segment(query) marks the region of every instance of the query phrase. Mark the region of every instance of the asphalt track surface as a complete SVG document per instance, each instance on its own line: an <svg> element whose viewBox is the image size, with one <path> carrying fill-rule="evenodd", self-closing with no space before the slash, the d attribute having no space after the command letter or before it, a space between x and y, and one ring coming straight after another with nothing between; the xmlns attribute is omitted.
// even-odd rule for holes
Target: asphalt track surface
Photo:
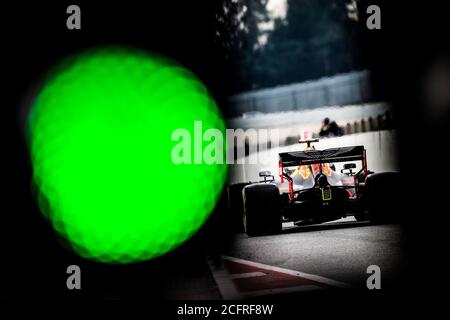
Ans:
<svg viewBox="0 0 450 320"><path fill-rule="evenodd" d="M276 273L271 275L270 286L289 288L295 291L298 286L299 279L292 279L296 283L291 283L285 278L280 278L280 274L294 275L297 271L299 276L307 281L319 279L318 285L325 287L337 283L347 285L353 288L365 288L368 276L367 269L369 265L378 265L381 270L381 288L388 288L395 285L397 280L405 269L405 236L402 228L398 225L374 225L364 222L357 222L352 216L337 221L316 225L298 227L288 223L284 223L282 233L276 235L256 237L249 237L244 234L237 235L231 249L224 256L244 264L238 264L243 271L238 272L234 278L245 278L255 276L253 280L254 288L248 288L249 284L242 284L242 280L232 279L240 290L247 290L247 294L252 294L251 290L258 290L263 294L267 291L256 288L265 278L257 275ZM306 283L305 289L315 288L311 283ZM235 264L231 269L238 269Z"/></svg>

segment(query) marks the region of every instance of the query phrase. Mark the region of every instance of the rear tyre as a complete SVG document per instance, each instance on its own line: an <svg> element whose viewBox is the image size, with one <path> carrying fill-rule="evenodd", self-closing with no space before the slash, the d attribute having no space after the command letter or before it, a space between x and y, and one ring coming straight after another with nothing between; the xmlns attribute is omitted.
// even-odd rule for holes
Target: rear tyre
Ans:
<svg viewBox="0 0 450 320"><path fill-rule="evenodd" d="M280 196L278 187L270 183L258 183L244 187L243 191L244 215L244 229L248 236L256 236L273 234L281 232L282 227L280 201Z"/></svg>
<svg viewBox="0 0 450 320"><path fill-rule="evenodd" d="M244 216L243 194L242 189L251 183L246 183L239 183L233 184L228 187L228 207L229 211L228 220L231 225L232 229L236 232L244 232L243 216Z"/></svg>
<svg viewBox="0 0 450 320"><path fill-rule="evenodd" d="M398 205L399 201L399 190L400 180L398 172L384 172L382 173L376 173L368 176L365 183L365 189L368 213L369 220L374 223L388 223L399 222L401 219L400 214L400 209Z"/></svg>

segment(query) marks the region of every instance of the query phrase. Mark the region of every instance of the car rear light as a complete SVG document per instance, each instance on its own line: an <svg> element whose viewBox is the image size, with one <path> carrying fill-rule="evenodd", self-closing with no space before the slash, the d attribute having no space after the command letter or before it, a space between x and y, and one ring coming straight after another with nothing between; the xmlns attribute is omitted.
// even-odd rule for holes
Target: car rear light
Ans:
<svg viewBox="0 0 450 320"><path fill-rule="evenodd" d="M281 181L281 183L284 183L283 168L281 161L279 164L279 174Z"/></svg>

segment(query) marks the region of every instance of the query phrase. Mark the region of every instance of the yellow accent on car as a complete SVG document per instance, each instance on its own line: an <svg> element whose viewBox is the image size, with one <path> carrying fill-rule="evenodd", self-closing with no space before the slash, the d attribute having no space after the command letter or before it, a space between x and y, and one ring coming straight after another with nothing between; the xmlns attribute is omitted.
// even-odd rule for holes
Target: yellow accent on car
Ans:
<svg viewBox="0 0 450 320"><path fill-rule="evenodd" d="M332 199L332 197L331 188L323 188L321 189L322 193L322 198L324 201L328 201Z"/></svg>

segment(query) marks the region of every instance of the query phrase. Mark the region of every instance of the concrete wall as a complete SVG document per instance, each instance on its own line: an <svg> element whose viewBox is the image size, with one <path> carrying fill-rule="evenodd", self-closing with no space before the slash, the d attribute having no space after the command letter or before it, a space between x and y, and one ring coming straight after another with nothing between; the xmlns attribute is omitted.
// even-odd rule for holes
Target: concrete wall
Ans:
<svg viewBox="0 0 450 320"><path fill-rule="evenodd" d="M329 117L339 125L343 129L345 134L369 131L387 128L378 124L378 119L384 116L390 108L388 103L381 102L375 103L334 107L325 107L308 110L258 114L243 118L239 117L228 119L228 127L235 129L241 128L244 129L277 129L279 134L279 146L289 144L287 139L296 141L300 138L311 137L319 132L321 123L325 117ZM362 124L364 121L366 130L362 130ZM375 126L368 125L372 121Z"/></svg>
<svg viewBox="0 0 450 320"><path fill-rule="evenodd" d="M341 137L324 139L314 144L317 149L322 149L355 145L364 145L367 151L367 161L368 169L376 172L385 171L398 171L396 155L396 130L385 130L379 131L362 133L347 135ZM244 159L246 164L235 164L230 166L230 183L249 181L256 181L260 180L258 175L260 171L270 170L276 177L278 173L278 153L283 152L303 150L305 145L296 144L291 145L269 150L258 154L258 156L267 164L249 164L248 156Z"/></svg>

